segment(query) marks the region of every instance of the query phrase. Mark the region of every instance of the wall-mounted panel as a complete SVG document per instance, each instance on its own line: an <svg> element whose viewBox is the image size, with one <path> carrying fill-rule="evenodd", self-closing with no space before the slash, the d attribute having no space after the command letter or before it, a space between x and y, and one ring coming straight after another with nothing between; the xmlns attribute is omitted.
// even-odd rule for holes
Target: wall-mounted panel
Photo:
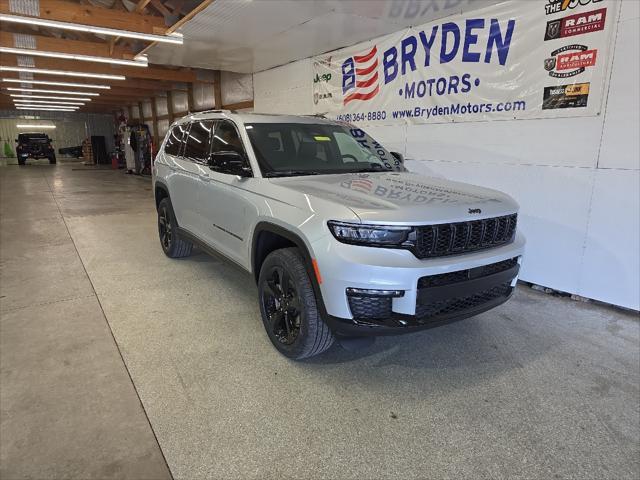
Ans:
<svg viewBox="0 0 640 480"><path fill-rule="evenodd" d="M607 110L606 110L602 144L598 166L604 168L640 169L640 91L639 85L640 71L640 19L636 18L628 21L620 21L619 26ZM632 104L636 108L627 108Z"/></svg>
<svg viewBox="0 0 640 480"><path fill-rule="evenodd" d="M541 165L556 166L595 167L602 128L602 117L581 118L467 123L462 127L458 124L409 125L407 131L407 158L419 160L453 161L467 163L488 162L496 164ZM461 141L460 131L464 131L464 141Z"/></svg>
<svg viewBox="0 0 640 480"><path fill-rule="evenodd" d="M146 119L150 119L152 116L152 111L151 102L150 100L146 100L142 102L142 110L143 118Z"/></svg>
<svg viewBox="0 0 640 480"><path fill-rule="evenodd" d="M640 229L640 209L638 201L640 197L640 171L598 169L596 173L586 243L578 293L583 296L596 299L634 309L640 309Z"/></svg>
<svg viewBox="0 0 640 480"><path fill-rule="evenodd" d="M167 97L157 97L155 98L156 106L156 112L158 116L168 115Z"/></svg>
<svg viewBox="0 0 640 480"><path fill-rule="evenodd" d="M163 139L169 127L170 123L171 122L167 119L162 119L164 120L158 120L157 124L158 128L158 135L160 142Z"/></svg>
<svg viewBox="0 0 640 480"><path fill-rule="evenodd" d="M254 74L254 108L256 112L275 113L313 114L312 74L311 59L306 59L297 62Z"/></svg>
<svg viewBox="0 0 640 480"><path fill-rule="evenodd" d="M173 105L173 110L174 114L178 114L183 113L188 111L188 96L187 92L183 91L172 91Z"/></svg>
<svg viewBox="0 0 640 480"><path fill-rule="evenodd" d="M215 103L214 88L212 83L193 83L193 92L194 110L202 110L211 109L215 108Z"/></svg>
<svg viewBox="0 0 640 480"><path fill-rule="evenodd" d="M253 100L253 75L249 74L243 74L232 72L223 71L221 74L221 85L222 101L223 105L228 105L241 102Z"/></svg>

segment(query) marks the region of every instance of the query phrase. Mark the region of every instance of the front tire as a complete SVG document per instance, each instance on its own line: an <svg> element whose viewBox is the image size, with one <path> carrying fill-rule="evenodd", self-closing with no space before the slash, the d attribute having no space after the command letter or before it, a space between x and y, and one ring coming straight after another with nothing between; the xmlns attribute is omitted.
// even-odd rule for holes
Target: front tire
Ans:
<svg viewBox="0 0 640 480"><path fill-rule="evenodd" d="M56 159L55 155L49 157L49 163L52 164L56 164Z"/></svg>
<svg viewBox="0 0 640 480"><path fill-rule="evenodd" d="M258 281L260 309L264 326L271 341L277 350L288 358L298 360L317 355L327 350L334 342L334 335L321 317L311 282L303 258L297 248L287 248L274 251L267 256L262 265Z"/></svg>
<svg viewBox="0 0 640 480"><path fill-rule="evenodd" d="M178 232L178 227L172 207L169 198L163 198L159 204L158 209L158 229L161 245L164 252L169 258L180 258L189 256L192 252L193 244L185 239L181 238Z"/></svg>

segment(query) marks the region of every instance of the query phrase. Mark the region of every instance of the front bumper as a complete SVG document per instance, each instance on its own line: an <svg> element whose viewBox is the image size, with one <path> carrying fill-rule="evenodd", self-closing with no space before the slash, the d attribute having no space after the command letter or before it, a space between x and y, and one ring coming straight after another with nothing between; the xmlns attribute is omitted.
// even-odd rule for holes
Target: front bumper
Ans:
<svg viewBox="0 0 640 480"><path fill-rule="evenodd" d="M342 244L334 240L323 245L320 241L314 248L323 280L320 286L326 312L326 320L335 333L343 335L389 335L433 327L479 314L506 302L513 293L518 276L525 240L519 233L513 242L498 248L448 257L420 260L407 251L364 247ZM373 295L358 298L347 294L347 289L358 289L381 290L388 292L399 291L401 295L377 297ZM320 255L318 249L322 244L324 250Z"/></svg>

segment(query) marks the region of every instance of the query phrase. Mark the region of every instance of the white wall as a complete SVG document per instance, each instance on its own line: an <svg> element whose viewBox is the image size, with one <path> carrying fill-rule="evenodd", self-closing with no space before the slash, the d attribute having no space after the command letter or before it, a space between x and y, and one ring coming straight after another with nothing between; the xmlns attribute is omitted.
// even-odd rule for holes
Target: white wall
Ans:
<svg viewBox="0 0 640 480"><path fill-rule="evenodd" d="M9 142L14 155L16 147L15 142L19 131L25 131L16 127L17 124L52 124L57 127L46 131L52 140L52 144L56 152L61 148L81 145L83 140L89 136L96 135L105 137L106 148L108 152L114 149L114 121L112 115L58 112L28 111L21 113L15 110L0 111L0 157L4 155L4 143Z"/></svg>
<svg viewBox="0 0 640 480"><path fill-rule="evenodd" d="M602 115L597 117L423 125L367 127L367 131L389 148L406 154L409 169L499 189L510 194L521 203L520 227L529 240L521 278L544 286L638 310L640 306L640 206L639 88L640 28L639 1L624 0L618 24L607 101ZM256 112L311 114L313 110L312 95L312 66L310 58L254 74L254 103Z"/></svg>

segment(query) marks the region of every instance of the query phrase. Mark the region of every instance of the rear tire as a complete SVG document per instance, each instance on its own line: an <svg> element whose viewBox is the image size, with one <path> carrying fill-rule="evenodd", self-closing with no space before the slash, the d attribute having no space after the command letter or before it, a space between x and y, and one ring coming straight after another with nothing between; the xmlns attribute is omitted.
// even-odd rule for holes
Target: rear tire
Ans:
<svg viewBox="0 0 640 480"><path fill-rule="evenodd" d="M49 163L52 164L56 164L56 157L55 155L50 157L49 158Z"/></svg>
<svg viewBox="0 0 640 480"><path fill-rule="evenodd" d="M274 251L267 256L261 267L258 283L260 309L264 326L271 341L277 350L288 358L299 360L317 355L327 350L334 343L334 335L321 317L312 284L300 251L296 248L286 248Z"/></svg>
<svg viewBox="0 0 640 480"><path fill-rule="evenodd" d="M178 226L169 197L162 199L158 207L158 229L161 245L164 252L169 258L180 258L189 256L192 252L193 244L185 239L181 238L178 232Z"/></svg>

